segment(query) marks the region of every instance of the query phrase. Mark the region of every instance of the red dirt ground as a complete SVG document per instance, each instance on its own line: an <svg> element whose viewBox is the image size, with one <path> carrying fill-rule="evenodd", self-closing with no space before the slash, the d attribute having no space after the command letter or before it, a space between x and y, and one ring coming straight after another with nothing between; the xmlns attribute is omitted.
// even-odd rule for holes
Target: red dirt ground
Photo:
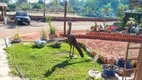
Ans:
<svg viewBox="0 0 142 80"><path fill-rule="evenodd" d="M99 50L100 54L104 56L115 56L113 57L123 56L124 58L126 51L128 42L114 41L103 40L95 39L76 39L79 41L85 43L86 46L87 44L87 48L88 47L92 50ZM31 40L33 41L40 38L40 32L34 32L32 33L23 34L21 35L23 39L24 40ZM138 55L139 50L130 50L129 58L137 57ZM79 31L75 30L77 31L72 31L73 34L85 34L85 31L81 30L83 31ZM140 46L140 44L136 43L132 43L131 47L132 46ZM50 33L47 33L47 39L49 34ZM58 32L58 33L62 33L60 32L62 31Z"/></svg>

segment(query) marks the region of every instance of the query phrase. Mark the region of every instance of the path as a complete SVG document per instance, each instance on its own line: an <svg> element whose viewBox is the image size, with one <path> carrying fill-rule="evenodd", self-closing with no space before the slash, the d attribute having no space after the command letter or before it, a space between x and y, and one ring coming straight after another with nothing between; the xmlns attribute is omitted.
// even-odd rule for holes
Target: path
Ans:
<svg viewBox="0 0 142 80"><path fill-rule="evenodd" d="M10 72L10 68L9 67L7 58L7 54L4 50L5 46L6 48L5 44L4 39L0 39L0 80L21 80L21 79L17 77L11 76L9 72Z"/></svg>

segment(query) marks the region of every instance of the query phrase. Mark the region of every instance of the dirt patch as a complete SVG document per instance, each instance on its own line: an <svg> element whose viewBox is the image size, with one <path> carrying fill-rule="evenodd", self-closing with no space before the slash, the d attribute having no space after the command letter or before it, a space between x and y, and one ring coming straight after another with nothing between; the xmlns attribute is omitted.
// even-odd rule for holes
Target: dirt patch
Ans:
<svg viewBox="0 0 142 80"><path fill-rule="evenodd" d="M126 54L127 46L128 42L114 41L103 40L95 39L78 39L78 41L80 41L84 43L92 50L97 50L101 52L99 53L105 56L115 56L113 57L123 56L123 58ZM130 50L129 53L129 58L133 58L138 56L139 50ZM131 43L131 46L140 46L140 44L135 43Z"/></svg>

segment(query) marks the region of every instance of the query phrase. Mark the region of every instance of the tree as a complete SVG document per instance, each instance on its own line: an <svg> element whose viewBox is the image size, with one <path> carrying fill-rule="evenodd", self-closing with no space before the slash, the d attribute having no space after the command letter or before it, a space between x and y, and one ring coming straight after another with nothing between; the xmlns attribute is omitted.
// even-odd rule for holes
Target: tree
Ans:
<svg viewBox="0 0 142 80"><path fill-rule="evenodd" d="M111 11L112 13L111 3L106 3L108 4L104 5L105 14L106 16L110 16Z"/></svg>
<svg viewBox="0 0 142 80"><path fill-rule="evenodd" d="M11 10L15 10L16 8L16 4L15 3L13 4L8 4L8 8Z"/></svg>
<svg viewBox="0 0 142 80"><path fill-rule="evenodd" d="M36 2L33 6L33 9L42 9L42 5L37 3Z"/></svg>
<svg viewBox="0 0 142 80"><path fill-rule="evenodd" d="M49 1L51 2L47 4L47 8L48 8L50 12L63 12L64 10L62 5L61 7L60 3L59 5L57 1L57 4L55 0L53 1Z"/></svg>
<svg viewBox="0 0 142 80"><path fill-rule="evenodd" d="M93 16L91 17L97 17L98 13L97 15L97 11L99 11L96 5L97 5L96 2L96 0L86 0L84 6L82 7L84 7L83 11L83 15L86 16L91 16L89 17Z"/></svg>
<svg viewBox="0 0 142 80"><path fill-rule="evenodd" d="M119 6L117 8L117 13L116 11L117 17L122 18L124 16L124 12L125 8L124 4L119 4Z"/></svg>
<svg viewBox="0 0 142 80"><path fill-rule="evenodd" d="M0 0L4 3L7 3L8 5L9 1L10 0Z"/></svg>
<svg viewBox="0 0 142 80"><path fill-rule="evenodd" d="M106 15L106 10L103 8L101 8L101 11L104 18Z"/></svg>
<svg viewBox="0 0 142 80"><path fill-rule="evenodd" d="M29 2L26 0L18 0L19 5L20 4Z"/></svg>
<svg viewBox="0 0 142 80"><path fill-rule="evenodd" d="M16 10L31 10L32 8L32 7L31 3L27 2L22 2L20 5L17 1L16 6Z"/></svg>
<svg viewBox="0 0 142 80"><path fill-rule="evenodd" d="M32 8L32 7L31 3L22 3L20 6L22 10L31 10Z"/></svg>
<svg viewBox="0 0 142 80"><path fill-rule="evenodd" d="M39 0L38 3L39 4L44 4L44 1L43 0Z"/></svg>

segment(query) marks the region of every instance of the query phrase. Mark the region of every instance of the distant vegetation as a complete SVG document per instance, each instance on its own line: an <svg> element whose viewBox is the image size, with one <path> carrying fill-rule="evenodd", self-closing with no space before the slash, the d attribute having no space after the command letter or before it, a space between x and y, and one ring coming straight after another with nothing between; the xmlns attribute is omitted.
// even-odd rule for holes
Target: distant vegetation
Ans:
<svg viewBox="0 0 142 80"><path fill-rule="evenodd" d="M116 17L116 16L120 17L124 15L124 11L129 10L130 8L130 3L129 1L131 0L69 0L68 3L68 9L67 7L68 13L71 13L83 16L94 17ZM37 1L39 2L34 3L30 3L26 0L19 0L15 3L9 3L8 4L9 0L2 0L2 1L7 3L8 5L8 9L13 11L18 10L34 10L38 11L39 10L43 10L44 1L42 0ZM64 10L64 6L65 0L50 0L50 3L46 3L46 11L51 13L54 12L63 12ZM138 7L134 7L139 11L142 11L142 8Z"/></svg>

